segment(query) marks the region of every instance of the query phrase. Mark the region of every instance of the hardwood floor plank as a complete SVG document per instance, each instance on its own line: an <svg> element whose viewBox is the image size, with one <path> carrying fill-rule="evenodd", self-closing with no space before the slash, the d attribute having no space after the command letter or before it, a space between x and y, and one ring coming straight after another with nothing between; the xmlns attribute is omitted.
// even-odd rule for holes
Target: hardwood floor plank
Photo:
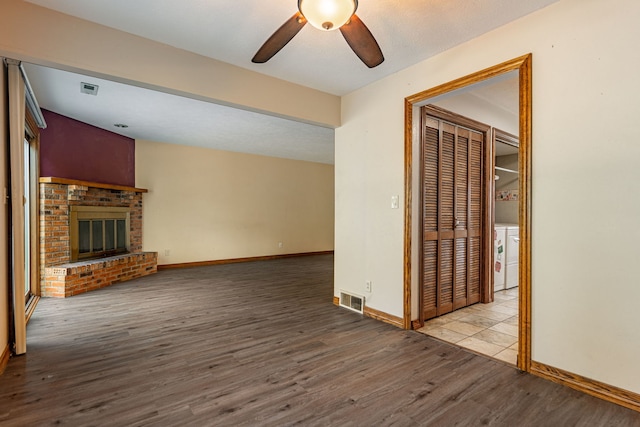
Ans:
<svg viewBox="0 0 640 427"><path fill-rule="evenodd" d="M149 426L279 426L284 425L331 426L491 425L495 426L640 425L640 414L548 381L520 372L505 364L472 353L412 331L405 331L333 305L333 255L305 257L162 271L157 274L67 299L42 299L28 326L28 355L11 359L0 381L0 423L4 426L44 425Z"/></svg>

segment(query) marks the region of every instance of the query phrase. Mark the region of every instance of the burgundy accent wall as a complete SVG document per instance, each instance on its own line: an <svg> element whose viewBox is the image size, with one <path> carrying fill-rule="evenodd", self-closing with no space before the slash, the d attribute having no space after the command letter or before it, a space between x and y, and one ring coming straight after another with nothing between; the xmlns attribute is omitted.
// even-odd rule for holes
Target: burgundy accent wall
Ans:
<svg viewBox="0 0 640 427"><path fill-rule="evenodd" d="M78 121L44 109L43 112L48 128L41 130L40 144L40 176L45 177L55 177L135 187L135 140Z"/></svg>

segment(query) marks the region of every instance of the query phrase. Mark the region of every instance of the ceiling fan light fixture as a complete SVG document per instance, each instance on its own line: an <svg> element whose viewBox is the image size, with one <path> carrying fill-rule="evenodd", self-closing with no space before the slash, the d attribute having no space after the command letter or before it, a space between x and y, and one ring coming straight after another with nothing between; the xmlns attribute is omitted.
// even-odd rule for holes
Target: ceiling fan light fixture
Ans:
<svg viewBox="0 0 640 427"><path fill-rule="evenodd" d="M311 25L321 30L329 31L338 29L349 21L354 14L358 6L358 0L298 0L298 7L300 12Z"/></svg>

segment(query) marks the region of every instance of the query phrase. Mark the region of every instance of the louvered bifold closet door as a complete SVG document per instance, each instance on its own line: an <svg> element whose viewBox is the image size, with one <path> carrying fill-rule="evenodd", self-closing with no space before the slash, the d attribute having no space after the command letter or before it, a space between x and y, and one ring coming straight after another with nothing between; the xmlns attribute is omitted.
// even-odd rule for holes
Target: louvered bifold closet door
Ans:
<svg viewBox="0 0 640 427"><path fill-rule="evenodd" d="M422 178L422 275L421 280L423 321L480 301L481 254L483 134L423 114Z"/></svg>

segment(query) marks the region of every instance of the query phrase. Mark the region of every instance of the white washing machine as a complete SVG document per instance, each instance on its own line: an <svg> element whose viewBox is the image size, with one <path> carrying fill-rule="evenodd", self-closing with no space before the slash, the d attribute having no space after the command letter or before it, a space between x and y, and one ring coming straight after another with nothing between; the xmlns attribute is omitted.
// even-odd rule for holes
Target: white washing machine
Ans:
<svg viewBox="0 0 640 427"><path fill-rule="evenodd" d="M515 224L501 224L497 223L494 229L494 258L493 262L494 276L494 291L498 291L512 288L518 286L518 265L519 243L519 227Z"/></svg>

